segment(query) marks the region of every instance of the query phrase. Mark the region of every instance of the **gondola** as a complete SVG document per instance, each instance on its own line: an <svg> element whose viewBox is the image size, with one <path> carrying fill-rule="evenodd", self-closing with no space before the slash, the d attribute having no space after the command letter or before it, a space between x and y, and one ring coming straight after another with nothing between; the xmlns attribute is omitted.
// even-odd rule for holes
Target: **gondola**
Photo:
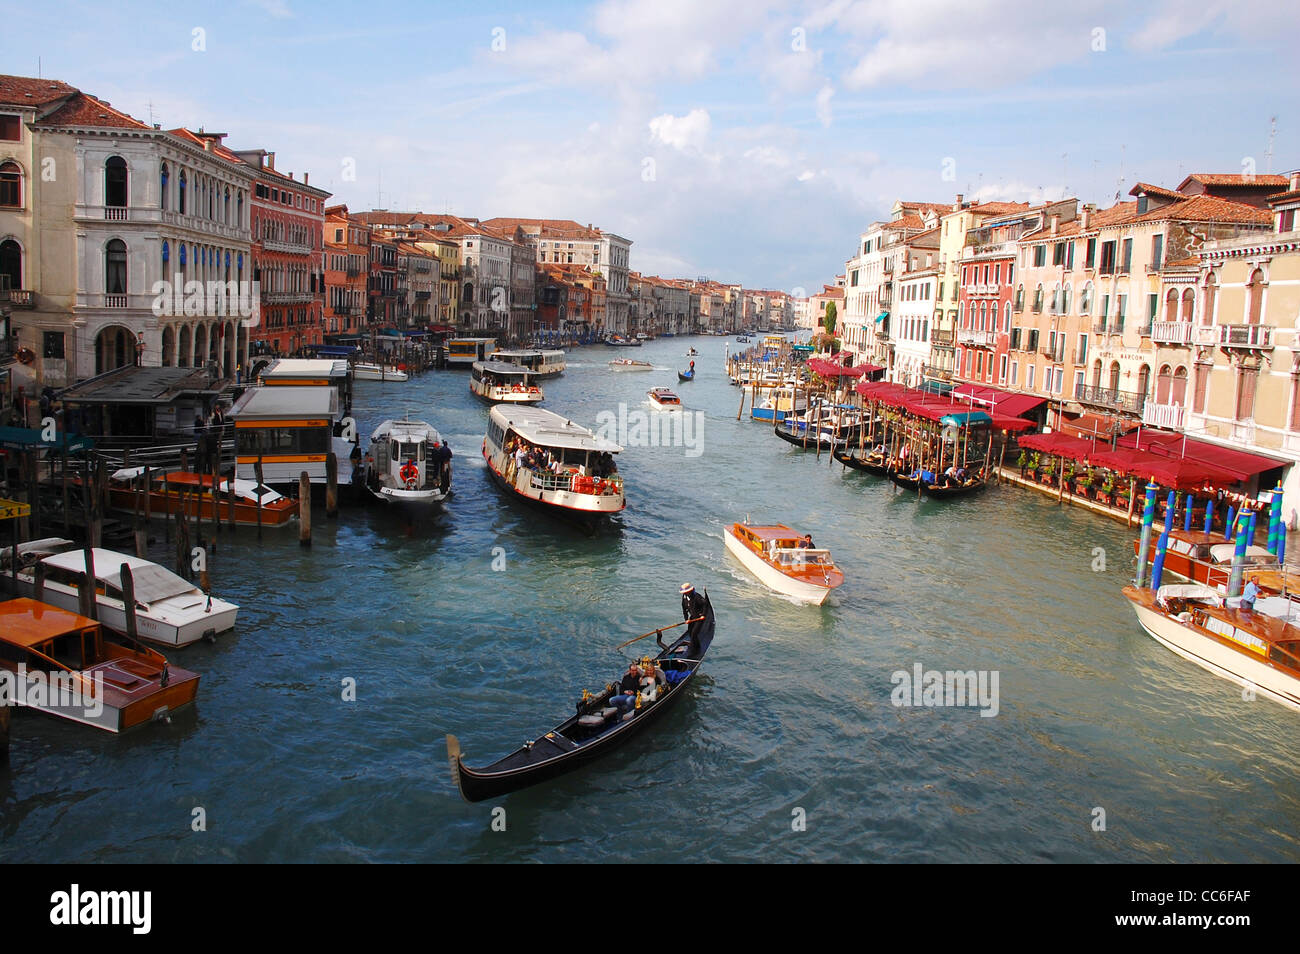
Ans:
<svg viewBox="0 0 1300 954"><path fill-rule="evenodd" d="M917 491L926 484L920 477L914 477L899 471L889 470L886 475L890 481L897 486L906 490Z"/></svg>
<svg viewBox="0 0 1300 954"><path fill-rule="evenodd" d="M803 433L795 434L789 428L784 426L789 421L788 417L785 421L779 422L773 427L774 434L780 438L798 447L814 450L820 445L823 450L828 450L832 452L845 446L846 438L838 435L831 437L822 434L819 429L816 435L808 435L806 442Z"/></svg>
<svg viewBox="0 0 1300 954"><path fill-rule="evenodd" d="M882 477L887 476L888 470L884 456L873 459L855 454L852 449L847 448L839 450L832 451L834 459L846 465L851 468Z"/></svg>
<svg viewBox="0 0 1300 954"><path fill-rule="evenodd" d="M958 497L977 492L985 488L987 481L984 477L977 475L968 480L954 484L929 484L923 485L922 490L927 496L938 499L945 499Z"/></svg>
<svg viewBox="0 0 1300 954"><path fill-rule="evenodd" d="M607 702L619 690L615 682L597 694L578 702L576 713L548 732L484 768L472 769L464 764L457 736L447 735L448 756L453 777L463 797L470 803L501 796L561 775L606 754L659 717L682 694L695 675L714 637L715 615L706 591L704 618L687 625L686 633L653 658L665 673L679 672L684 674L660 691L656 700L624 716Z"/></svg>
<svg viewBox="0 0 1300 954"><path fill-rule="evenodd" d="M694 379L695 373L693 369L688 371L678 371L677 374L680 381L691 381Z"/></svg>

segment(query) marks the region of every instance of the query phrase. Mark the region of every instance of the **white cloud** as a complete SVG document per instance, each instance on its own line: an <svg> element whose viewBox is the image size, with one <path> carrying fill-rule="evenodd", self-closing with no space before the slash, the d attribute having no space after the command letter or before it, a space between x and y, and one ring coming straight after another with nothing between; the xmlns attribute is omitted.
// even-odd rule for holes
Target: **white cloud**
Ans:
<svg viewBox="0 0 1300 954"><path fill-rule="evenodd" d="M817 93L816 100L816 116L823 127L829 127L832 122L831 100L835 91L833 87L828 84Z"/></svg>
<svg viewBox="0 0 1300 954"><path fill-rule="evenodd" d="M696 108L680 118L669 114L660 115L650 120L649 127L654 139L680 150L690 149L701 150L708 137L711 123L709 113L705 110Z"/></svg>

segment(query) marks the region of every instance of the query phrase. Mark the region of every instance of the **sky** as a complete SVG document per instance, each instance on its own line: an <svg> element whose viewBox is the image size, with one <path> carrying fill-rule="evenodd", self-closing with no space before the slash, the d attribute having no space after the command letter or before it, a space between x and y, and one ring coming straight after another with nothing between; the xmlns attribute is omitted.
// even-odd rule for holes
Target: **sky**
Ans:
<svg viewBox="0 0 1300 954"><path fill-rule="evenodd" d="M375 208L448 212L483 219L498 216L564 218L592 224L632 240L631 267L646 274L697 277L797 293L834 280L870 222L888 218L894 200L952 202L955 196L1022 201L1074 196L1106 207L1140 180L1174 188L1190 172L1285 172L1300 167L1300 61L1288 53L1298 32L1292 0L1076 0L1068 5L1031 0L812 0L602 0L598 2L342 3L299 0L226 0L221 4L26 4L9 9L0 42L0 72L64 80L144 121L228 133L227 146L275 150L277 170L304 173L354 211Z"/></svg>

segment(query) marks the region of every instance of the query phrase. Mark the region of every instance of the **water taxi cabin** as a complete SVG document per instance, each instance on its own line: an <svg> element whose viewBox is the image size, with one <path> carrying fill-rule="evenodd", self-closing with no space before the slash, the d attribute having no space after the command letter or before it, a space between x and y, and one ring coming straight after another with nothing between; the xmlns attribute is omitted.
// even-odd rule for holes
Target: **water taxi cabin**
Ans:
<svg viewBox="0 0 1300 954"><path fill-rule="evenodd" d="M314 359L277 359L260 371L259 380L263 386L298 387L335 387L339 393L341 406L345 414L350 412L353 394L352 381L347 360L341 359L318 358Z"/></svg>

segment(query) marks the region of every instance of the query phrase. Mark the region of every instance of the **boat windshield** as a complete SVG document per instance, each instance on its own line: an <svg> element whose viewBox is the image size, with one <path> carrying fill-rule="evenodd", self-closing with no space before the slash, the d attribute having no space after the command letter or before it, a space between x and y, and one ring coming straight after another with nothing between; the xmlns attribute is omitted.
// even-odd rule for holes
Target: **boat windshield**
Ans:
<svg viewBox="0 0 1300 954"><path fill-rule="evenodd" d="M833 561L828 550L808 548L778 548L773 551L773 561L781 565L795 567L808 565L833 566Z"/></svg>

